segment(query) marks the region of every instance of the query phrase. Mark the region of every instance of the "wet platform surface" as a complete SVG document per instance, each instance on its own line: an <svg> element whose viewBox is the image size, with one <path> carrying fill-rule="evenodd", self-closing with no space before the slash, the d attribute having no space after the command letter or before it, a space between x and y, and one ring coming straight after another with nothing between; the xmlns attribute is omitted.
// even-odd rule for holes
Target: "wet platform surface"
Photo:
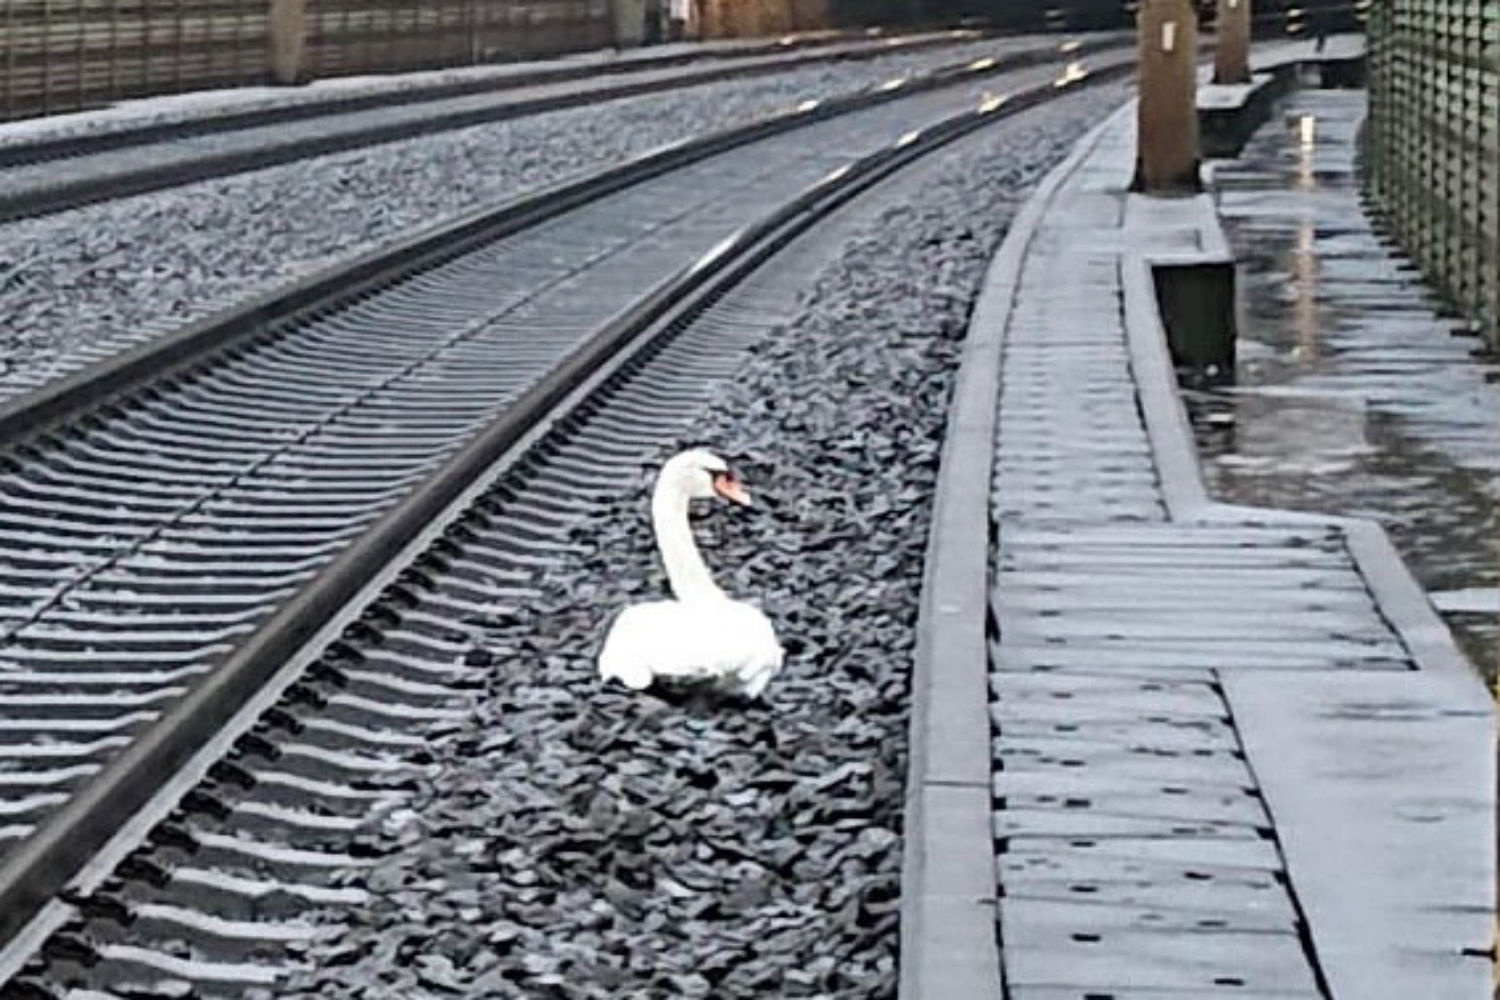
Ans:
<svg viewBox="0 0 1500 1000"><path fill-rule="evenodd" d="M1215 197L1238 267L1244 305L1236 383L1186 395L1211 493L1223 500L1370 517L1385 525L1423 586L1457 611L1448 616L1470 657L1491 676L1500 662L1500 490L1500 364L1474 356L1479 339L1453 335L1461 322L1440 316L1432 295L1406 260L1378 239L1360 208L1356 136L1366 110L1361 91L1305 90L1292 96L1238 158L1215 167Z"/></svg>
<svg viewBox="0 0 1500 1000"><path fill-rule="evenodd" d="M1126 110L1086 142L1044 208L1021 265L1003 335L991 512L995 540L989 666L995 852L1001 964L1008 996L1030 1000L1168 997L1484 997L1491 966L1463 950L1488 945L1494 878L1492 715L1484 690L1374 525L1220 503L1204 493L1156 317L1144 259L1208 253L1223 246L1208 198L1156 200L1126 194L1134 155L1134 110Z"/></svg>

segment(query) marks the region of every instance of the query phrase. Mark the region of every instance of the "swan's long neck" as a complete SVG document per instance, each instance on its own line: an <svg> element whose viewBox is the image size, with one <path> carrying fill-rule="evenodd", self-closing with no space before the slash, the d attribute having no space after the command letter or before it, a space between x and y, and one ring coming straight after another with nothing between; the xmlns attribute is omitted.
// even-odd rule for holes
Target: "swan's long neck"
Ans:
<svg viewBox="0 0 1500 1000"><path fill-rule="evenodd" d="M652 506L653 525L658 546L673 593L681 601L712 598L724 598L724 593L716 584L698 549L689 524L689 498L676 484L664 481L659 483L653 495Z"/></svg>

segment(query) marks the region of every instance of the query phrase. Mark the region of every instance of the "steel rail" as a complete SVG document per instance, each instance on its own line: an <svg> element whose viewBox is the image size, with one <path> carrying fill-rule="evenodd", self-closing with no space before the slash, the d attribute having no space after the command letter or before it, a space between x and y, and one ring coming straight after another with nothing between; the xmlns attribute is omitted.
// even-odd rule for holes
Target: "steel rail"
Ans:
<svg viewBox="0 0 1500 1000"><path fill-rule="evenodd" d="M992 99L916 132L825 177L760 221L747 226L617 315L488 425L415 492L409 494L299 591L216 668L90 781L84 789L26 840L0 867L0 945L14 937L80 872L126 821L150 803L165 781L213 737L223 738L227 722L283 665L299 660L308 642L375 582L392 580L404 567L391 563L478 481L495 475L495 466L538 427L565 428L568 416L588 404L577 390L606 377L670 337L718 297L839 206L907 164L991 122L1048 101L1072 85L1099 82L1128 74L1134 63L1126 59L998 99Z"/></svg>
<svg viewBox="0 0 1500 1000"><path fill-rule="evenodd" d="M598 102L652 93L756 73L751 67L725 65L693 73L633 80L605 87L580 89L476 106L465 105L416 117L409 116L343 129L309 129L302 134L273 144L255 143L159 163L135 165L98 177L85 177L0 193L0 223L38 217L84 206L323 155ZM1054 45L1044 45L1004 59L1007 69L1044 62L1056 51ZM1113 42L1093 40L1079 49L1084 52ZM787 67L778 61L760 71L773 72Z"/></svg>
<svg viewBox="0 0 1500 1000"><path fill-rule="evenodd" d="M983 32L959 29L941 33L878 36L879 40L847 36L784 39L742 47L663 54L603 62L565 61L497 77L448 80L391 91L335 95L293 103L222 112L189 121L144 123L97 133L46 137L0 145L0 169L110 151L166 141L369 110L609 76L621 76L700 63L747 61L785 54L791 57L757 66L723 67L721 73L747 75L820 62L856 61L896 52L917 51L984 36ZM679 83L709 82L726 76L685 75ZM602 100L614 95L595 95L592 99Z"/></svg>

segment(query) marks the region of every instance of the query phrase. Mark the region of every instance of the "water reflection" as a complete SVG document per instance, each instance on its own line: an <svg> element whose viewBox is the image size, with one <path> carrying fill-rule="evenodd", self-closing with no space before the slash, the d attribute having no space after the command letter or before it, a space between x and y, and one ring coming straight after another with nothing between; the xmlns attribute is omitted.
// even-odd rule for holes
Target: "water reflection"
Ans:
<svg viewBox="0 0 1500 1000"><path fill-rule="evenodd" d="M1239 281L1244 295L1238 369L1233 384L1185 392L1211 491L1225 501L1373 517L1383 522L1428 591L1469 591L1500 586L1500 450L1500 386L1486 382L1498 369L1470 356L1477 341L1452 337L1413 274L1402 270L1370 233L1360 212L1353 155L1364 95L1346 91L1305 91L1293 97L1288 115L1261 130L1239 161L1221 166L1218 176L1228 238L1242 262ZM1489 673L1500 665L1500 614L1470 610L1446 616L1473 660Z"/></svg>

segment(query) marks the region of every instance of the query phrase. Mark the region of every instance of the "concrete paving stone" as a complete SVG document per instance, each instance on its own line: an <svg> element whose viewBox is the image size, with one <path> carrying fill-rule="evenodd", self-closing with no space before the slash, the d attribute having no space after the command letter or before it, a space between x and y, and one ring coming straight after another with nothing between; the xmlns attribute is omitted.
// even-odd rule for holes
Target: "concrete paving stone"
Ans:
<svg viewBox="0 0 1500 1000"><path fill-rule="evenodd" d="M1025 676L993 673L990 680L992 692L997 699L1012 679L1027 682L1052 678L1078 678L1084 683L1099 678L1123 684L1146 683L1161 685L1167 691L1187 684L1214 687L1220 682L1214 671L1205 669L1194 671L1177 668L1151 670L1146 668L1118 669L1113 665L1106 665L1101 668L1044 668ZM998 638L991 638L990 653L997 653L1001 647ZM1080 702L1096 709L1102 702L1090 699ZM1221 702L1218 714L1227 714L1228 710ZM1139 706L1131 706L1130 711L1139 711Z"/></svg>
<svg viewBox="0 0 1500 1000"><path fill-rule="evenodd" d="M1274 879L1283 864L1273 842L1260 838L1188 837L1017 837L1005 839L999 858L1001 886L1008 886L1013 869L1020 868L1035 876L1079 879L1086 872L1102 871L1120 878L1155 880L1170 884L1203 883L1204 888L1219 882L1254 881L1262 876Z"/></svg>
<svg viewBox="0 0 1500 1000"><path fill-rule="evenodd" d="M1239 783L1248 788L1244 759L1232 751L1197 753L1146 746L1122 747L1088 739L1045 738L1002 735L992 741L993 752L999 766L1009 773L1041 772L1048 773L1060 768L1077 768L1097 776L1116 777L1135 781L1219 783L1229 787Z"/></svg>
<svg viewBox="0 0 1500 1000"><path fill-rule="evenodd" d="M1111 330L1110 318L1118 316L1118 280L1113 273L1095 269L1088 272L1092 280L1074 283L1071 295L1059 292L1059 282L1072 276L1066 271L1037 271L1023 277L1020 294L1024 297L1013 315L1009 337L1037 336L1036 320L1047 319L1073 325L1080 330L1093 328L1101 335ZM1046 292L1028 293L1034 288L1045 288ZM1103 320L1103 329L1097 329Z"/></svg>
<svg viewBox="0 0 1500 1000"><path fill-rule="evenodd" d="M1159 568L1134 573L1117 571L1092 575L1070 569L1003 570L995 588L1002 598L1016 591L1053 591L1070 596L1080 609L1085 609L1100 598L1128 597L1144 589L1164 607L1179 606L1184 613L1212 609L1243 609L1281 607L1290 604L1340 608L1352 626L1368 620L1375 610L1367 591L1358 585L1359 578L1344 574L1311 572L1300 575L1280 574L1256 577L1249 572L1238 574L1229 571L1209 570L1175 573ZM1236 582L1235 576L1251 577Z"/></svg>
<svg viewBox="0 0 1500 1000"><path fill-rule="evenodd" d="M1003 646L992 668L998 670L1031 670L1042 666L1067 667L1096 667L1105 663L1123 666L1176 667L1233 671L1408 670L1412 666L1406 660L1371 658L1351 655L1332 660L1326 655L1289 648L1286 652L1271 650L1240 651L1231 642L1223 649L1173 649L1164 644L1127 646L1096 643L1088 646L1070 645L1038 645L1013 648Z"/></svg>
<svg viewBox="0 0 1500 1000"><path fill-rule="evenodd" d="M1259 567L1254 565L1218 567L1207 567L1182 564L1170 567L1149 564L1142 566L1113 566L1104 571L1088 574L1069 574L1063 571L1026 572L1027 580L1066 583L1068 578L1086 577L1090 579L1114 581L1126 586L1132 586L1144 579L1167 581L1180 585L1221 587L1231 594L1238 589L1237 582L1249 587L1359 590L1364 586L1360 577L1350 568L1331 570L1290 566Z"/></svg>
<svg viewBox="0 0 1500 1000"><path fill-rule="evenodd" d="M1217 786L1210 781L1190 782L1127 778L1117 774L1095 774L1085 768L1058 768L1050 772L1002 769L994 775L993 790L996 800L1022 809L1063 808L1126 818L1164 819L1219 824L1240 824L1246 827L1270 826L1270 820L1261 803L1250 794L1254 782L1247 771L1240 782Z"/></svg>
<svg viewBox="0 0 1500 1000"><path fill-rule="evenodd" d="M1186 615L1179 623L1129 623L1095 617L1084 608L1077 613L1018 624L1006 633L1004 641L1010 648L1029 648L1041 645L1081 644L1091 648L1114 649L1163 648L1174 651L1202 649L1222 658L1239 648L1253 658L1261 654L1282 655L1293 646L1298 653L1320 655L1335 659L1402 659L1405 654L1404 646L1388 635L1340 635L1321 630L1301 630L1280 626L1255 631L1252 620L1228 627L1196 622Z"/></svg>
<svg viewBox="0 0 1500 1000"><path fill-rule="evenodd" d="M1117 352L1122 359L1125 355L1122 342L1123 330L1117 326L1111 326L1108 320L1096 320L1092 325L1056 323L1045 328L1045 336L1038 333L1027 333L1023 327L1014 333L1007 347L1007 356L1044 358L1053 354L1069 352L1090 357L1107 358ZM1064 377L1061 372L1052 374Z"/></svg>
<svg viewBox="0 0 1500 1000"><path fill-rule="evenodd" d="M1148 521L1164 517L1164 509L1156 498L1151 496L1129 497L1101 497L1086 507L1074 502L1075 493L1069 491L1058 491L1055 499L1027 497L1017 500L1003 495L996 500L997 513L1005 515L1049 514L1067 512L1103 519L1123 521Z"/></svg>
<svg viewBox="0 0 1500 1000"><path fill-rule="evenodd" d="M1189 942L1181 933L1131 930L1033 927L1016 918L1008 905L1001 904L1002 946L1007 982L1016 985L1068 985L1108 989L1118 985L1197 990L1219 986L1267 990L1283 989L1316 990L1316 985L1298 936L1290 932L1216 932L1193 935Z"/></svg>
<svg viewBox="0 0 1500 1000"><path fill-rule="evenodd" d="M1171 549L1198 546L1231 546L1244 549L1277 548L1298 548L1309 545L1342 548L1342 534L1333 527L1242 524L1191 524L1173 523L1147 527L1136 526L1126 527L1104 524L1079 524L1060 526L1018 524L1012 528L1019 540L1040 544L1063 541L1094 545L1128 545L1136 548L1163 547Z"/></svg>
<svg viewBox="0 0 1500 1000"><path fill-rule="evenodd" d="M1003 490L1003 495L1022 496L1033 492L1043 494L1056 491L1081 492L1093 490L1096 500L1105 497L1149 498L1154 491L1155 478L1133 470L1111 471L1098 468L1091 463L1077 462L1051 470L1034 470L1028 473L1017 473Z"/></svg>
<svg viewBox="0 0 1500 1000"><path fill-rule="evenodd" d="M1080 809L1062 809L1044 804L1033 804L1024 799L1017 801L1007 800L1003 809L995 813L992 819L993 835L999 842L1011 837L1099 838L1133 837L1181 838L1185 837L1243 839L1255 836L1254 831L1240 824L1214 822L1209 820L1100 814Z"/></svg>
<svg viewBox="0 0 1500 1000"><path fill-rule="evenodd" d="M1191 544L1171 544L1169 538L1162 539L1163 544L1144 545L1127 541L1097 541L1081 533L1068 539L1036 540L1011 536L1007 556L1014 560L1044 557L1050 560L1083 564L1148 565L1182 566L1211 565L1235 567L1316 566L1352 570L1350 559L1342 549L1323 545L1252 546L1203 543Z"/></svg>
<svg viewBox="0 0 1500 1000"><path fill-rule="evenodd" d="M1107 671L1095 674L1043 674L1005 679L1003 694L1006 699L1021 700L1041 698L1068 701L1089 706L1104 704L1126 710L1138 709L1144 701L1159 705L1167 704L1178 710L1190 713L1196 712L1217 717L1223 715L1225 706L1209 675L1205 674L1197 682L1176 679L1170 684L1122 678ZM993 686L994 693L999 697L1002 692L998 686Z"/></svg>
<svg viewBox="0 0 1500 1000"><path fill-rule="evenodd" d="M1042 371L1040 362L1044 361L1049 367L1058 364L1060 360L1055 357L1041 358L1031 369L1019 363L1008 384L1011 390L1001 407L1002 414L1007 409L1030 409L1022 404L1030 397L1054 409L1068 407L1077 408L1080 402L1086 400L1089 405L1085 412L1097 415L1097 409L1121 405L1130 395L1129 386L1115 379L1102 377L1090 378L1082 371L1061 377ZM1083 400L1075 398L1058 399L1054 394L1060 387L1086 394ZM1077 434L1079 427L1065 426L1058 430Z"/></svg>
<svg viewBox="0 0 1500 1000"><path fill-rule="evenodd" d="M1131 577L1118 575L1103 579L1092 579L1086 574L1057 570L1012 571L999 578L993 590L1007 600L1019 594L1043 592L1062 595L1072 603L1084 607L1106 604L1115 598L1133 607L1133 602L1146 601L1160 608L1179 608L1185 613L1212 610L1244 610L1252 600L1256 608L1284 608L1288 606L1333 609L1355 621L1374 606L1368 591L1352 586L1286 588L1274 580L1244 581L1232 588L1207 589L1194 583L1198 578L1175 578L1165 574L1141 574ZM1149 582L1149 590L1140 586L1142 579Z"/></svg>
<svg viewBox="0 0 1500 1000"><path fill-rule="evenodd" d="M1235 604L1207 595L1197 595L1179 588L1163 588L1144 593L1123 592L1117 587L1034 588L1022 585L1019 580L1003 581L996 591L995 614L997 619L1030 613L1054 617L1074 610L1085 603L1091 613L1106 621L1121 615L1142 615L1141 620L1169 616L1211 619L1219 615L1228 620L1238 620L1243 613ZM1329 594L1262 591L1254 594L1257 608L1263 613L1325 615L1347 619L1346 609L1364 609L1369 596L1350 591Z"/></svg>
<svg viewBox="0 0 1500 1000"><path fill-rule="evenodd" d="M1018 850L1016 845L1062 843L1089 838L1014 838L1008 840L1010 848L996 857L1007 898L1078 900L1212 912L1261 912L1292 915L1295 911L1275 870L1248 865L1233 867L1181 861L1122 857L1085 851L1055 852Z"/></svg>
<svg viewBox="0 0 1500 1000"><path fill-rule="evenodd" d="M1035 623L1036 606L1017 608L1008 600L996 617L1001 632L1012 639L1049 637L1063 639L1102 635L1120 638L1127 637L1174 636L1180 638L1259 638L1265 635L1263 614L1257 630L1257 616L1221 611L1166 609L1156 611L1141 607L1119 610L1088 609L1087 621L1080 623L1069 616L1058 613L1045 616L1040 626ZM1400 645L1372 624L1352 626L1348 615L1300 609L1294 618L1277 624L1276 638L1281 641L1309 641L1334 636L1390 646L1391 655L1401 655Z"/></svg>
<svg viewBox="0 0 1500 1000"><path fill-rule="evenodd" d="M1134 931L1187 934L1184 943L1190 946L1199 940L1199 935L1225 933L1296 933L1295 911L1279 905L1232 908L1185 907L1159 902L1126 902L1101 898L1099 894L1072 894L1070 898L1052 899L1028 897L1010 897L1005 902L1013 919L1038 928L1068 928L1085 926L1112 932Z"/></svg>
<svg viewBox="0 0 1500 1000"><path fill-rule="evenodd" d="M1017 463L1017 469L1023 471L1030 465L1045 467L1080 461L1111 462L1127 469L1145 469L1154 472L1146 440L1141 435L1105 428L1083 440L1068 439L1049 432L1038 423L1013 419L1000 436L999 447L1005 451L1005 461Z"/></svg>
<svg viewBox="0 0 1500 1000"><path fill-rule="evenodd" d="M1069 381L1083 375L1113 385L1129 384L1122 380L1117 366L1126 355L1123 345L1113 343L1096 328L1073 329L1052 327L1046 342L1017 339L1010 344L1005 357L1008 377L1017 378L1023 374L1036 378L1051 378ZM1060 355L1070 363L1067 371L1057 371Z"/></svg>
<svg viewBox="0 0 1500 1000"><path fill-rule="evenodd" d="M1037 986L1019 985L1008 991L1008 1000L1214 1000L1218 998L1238 1000L1322 1000L1323 995L1316 990L1287 991L1278 989L1274 991L1250 990L1235 985L1217 985L1206 987L1194 987L1186 990L1124 987L1117 986L1104 990L1083 986Z"/></svg>
<svg viewBox="0 0 1500 1000"><path fill-rule="evenodd" d="M1103 480L1097 484L1099 489L1116 491L1133 480L1137 487L1154 491L1157 480L1153 469L1138 455L1132 455L1124 450L1112 453L1104 450L1059 453L1060 449L1047 449L1044 443L1036 443L1013 437L1002 444L1008 461L1013 461L1014 471L1005 483L996 483L995 492L1021 493L1031 484L1062 476L1091 472L1100 476L1111 474L1120 480Z"/></svg>
<svg viewBox="0 0 1500 1000"><path fill-rule="evenodd" d="M1005 737L1070 739L1078 736L1090 741L1112 741L1124 750L1146 749L1153 752L1201 755L1238 752L1239 744L1233 732L1222 727L1160 719L1148 720L1092 712L1083 717L1043 705L1015 707L996 704L990 706L991 718Z"/></svg>
<svg viewBox="0 0 1500 1000"><path fill-rule="evenodd" d="M1437 678L1425 672L1390 676L1366 675L1356 684L1329 674L1271 680L1241 675L1225 679L1225 691L1239 721L1247 754L1261 780L1285 848L1288 870L1309 920L1313 940L1336 997L1482 997L1488 992L1490 962L1460 953L1462 947L1481 949L1491 943L1495 855L1480 845L1494 845L1494 804L1485 794L1495 787L1494 722L1486 706L1475 699L1468 677Z"/></svg>
<svg viewBox="0 0 1500 1000"><path fill-rule="evenodd" d="M1284 646L1295 645L1304 652L1320 652L1336 657L1404 658L1406 651L1399 641L1376 630L1336 630L1328 625L1303 625L1299 622L1280 622L1273 628L1257 628L1254 616L1246 615L1237 621L1201 621L1192 615L1148 621L1116 615L1094 615L1090 609L1069 615L1055 615L1040 619L1015 618L998 622L1009 646L1029 646L1077 642L1115 646L1154 646L1162 642L1174 650L1202 642L1218 651L1225 645L1238 645L1251 651L1284 652Z"/></svg>
<svg viewBox="0 0 1500 1000"><path fill-rule="evenodd" d="M1039 345L1021 345L1009 356L1016 359L1013 368L1002 382L1008 391L1000 404L1002 413L1007 407L1016 408L1021 397L1040 397L1043 403L1056 410L1073 410L1091 414L1095 408L1118 404L1134 395L1128 383L1104 370L1108 366L1123 363L1124 356L1113 357L1106 345L1093 344L1077 338L1067 343L1043 347ZM1052 391L1061 387L1089 390L1092 407L1078 407L1078 400L1053 395ZM1056 428L1064 436L1075 436L1079 431L1069 423ZM1073 365L1073 371L1064 374L1053 370L1062 365Z"/></svg>
<svg viewBox="0 0 1500 1000"><path fill-rule="evenodd" d="M1055 449L1056 453L1037 451L1028 451L1016 448L1008 460L1022 474L1032 470L1043 471L1078 462L1089 462L1104 471L1134 472L1150 460L1144 445L1109 448L1094 442L1089 446L1067 449Z"/></svg>
<svg viewBox="0 0 1500 1000"><path fill-rule="evenodd" d="M1015 337L1006 355L1007 372L1002 380L1011 392L1035 392L1050 386L1069 386L1086 385L1098 392L1133 394L1132 386L1120 377L1119 366L1125 362L1126 355L1114 332L1072 324L1052 323L1048 329L1048 338L1043 340L1026 337ZM1054 408L1068 408L1072 401L1063 396L1048 400ZM1012 400L1002 395L1000 406L1011 404ZM1071 430L1065 423L1058 430Z"/></svg>
<svg viewBox="0 0 1500 1000"><path fill-rule="evenodd" d="M1037 406L1025 405L1026 393L1022 392L998 411L1002 425L999 437L1001 447L1023 447L1031 442L1047 444L1044 454L1054 451L1052 445L1066 447L1077 438L1073 436L1087 434L1088 443L1100 443L1114 441L1132 444L1143 441L1144 437L1120 421L1124 408L1111 398L1087 397L1088 409L1074 417L1068 430L1059 429L1051 418L1055 404L1047 405L1042 394L1037 394Z"/></svg>

